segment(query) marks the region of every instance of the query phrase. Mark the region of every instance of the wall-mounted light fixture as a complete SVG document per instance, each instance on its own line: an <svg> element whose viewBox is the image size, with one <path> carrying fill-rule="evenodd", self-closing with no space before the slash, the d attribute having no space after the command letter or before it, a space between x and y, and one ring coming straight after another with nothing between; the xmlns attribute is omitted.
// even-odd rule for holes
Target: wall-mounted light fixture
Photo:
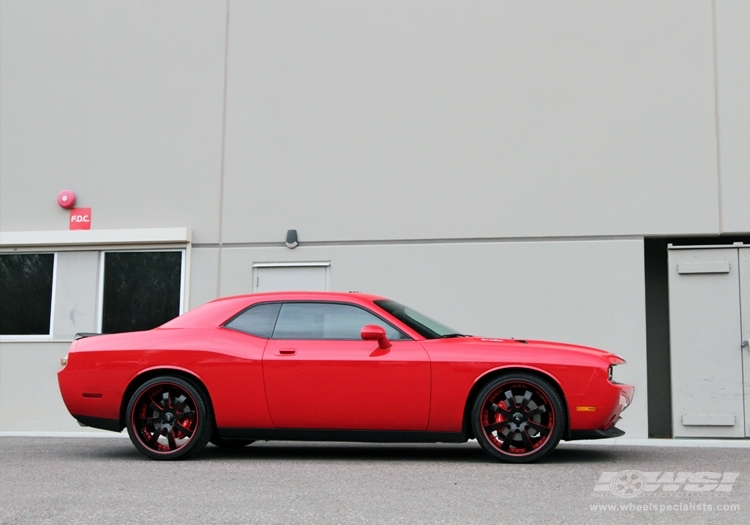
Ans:
<svg viewBox="0 0 750 525"><path fill-rule="evenodd" d="M285 244L288 248L293 249L299 245L298 241L297 230L291 229L287 231Z"/></svg>

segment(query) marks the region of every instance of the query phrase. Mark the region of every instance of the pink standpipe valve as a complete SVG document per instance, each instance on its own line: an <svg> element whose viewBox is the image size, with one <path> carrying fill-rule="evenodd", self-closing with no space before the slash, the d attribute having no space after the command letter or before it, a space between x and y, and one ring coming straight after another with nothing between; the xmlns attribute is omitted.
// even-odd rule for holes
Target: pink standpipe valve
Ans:
<svg viewBox="0 0 750 525"><path fill-rule="evenodd" d="M75 204L76 198L75 194L70 190L64 190L59 193L57 200L58 204L63 208L68 209L72 208Z"/></svg>

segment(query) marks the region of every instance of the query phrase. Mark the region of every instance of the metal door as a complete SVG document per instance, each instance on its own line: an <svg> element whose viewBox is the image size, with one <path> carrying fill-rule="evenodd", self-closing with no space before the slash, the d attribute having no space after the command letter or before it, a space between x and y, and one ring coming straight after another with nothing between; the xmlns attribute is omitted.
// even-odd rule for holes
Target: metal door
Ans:
<svg viewBox="0 0 750 525"><path fill-rule="evenodd" d="M739 251L737 247L715 248L692 248L669 247L669 284L673 421L674 437L707 437L742 438L746 436L745 394L750 392L743 382L743 361L749 361L746 350L741 348L742 337L740 299L740 278ZM750 289L750 268L745 268L746 287ZM743 261L750 266L746 253L743 249ZM744 324L750 329L750 321Z"/></svg>

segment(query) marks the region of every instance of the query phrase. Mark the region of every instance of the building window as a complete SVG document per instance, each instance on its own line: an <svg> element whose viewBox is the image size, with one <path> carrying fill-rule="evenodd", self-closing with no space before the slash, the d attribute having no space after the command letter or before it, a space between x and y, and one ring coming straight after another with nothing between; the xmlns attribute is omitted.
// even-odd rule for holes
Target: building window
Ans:
<svg viewBox="0 0 750 525"><path fill-rule="evenodd" d="M150 252L104 252L103 273L101 331L105 333L127 332L152 329L180 315L182 308L183 260L184 251L154 251Z"/></svg>
<svg viewBox="0 0 750 525"><path fill-rule="evenodd" d="M1 254L0 259L0 335L49 335L51 323L53 279L55 254Z"/></svg>

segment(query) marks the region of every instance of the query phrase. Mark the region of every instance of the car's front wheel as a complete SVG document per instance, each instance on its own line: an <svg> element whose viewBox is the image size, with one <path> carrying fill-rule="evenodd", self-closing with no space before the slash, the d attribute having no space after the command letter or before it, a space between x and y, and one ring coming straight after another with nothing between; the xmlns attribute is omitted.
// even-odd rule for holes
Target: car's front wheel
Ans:
<svg viewBox="0 0 750 525"><path fill-rule="evenodd" d="M138 450L150 458L165 460L187 458L204 448L210 439L213 429L213 418L205 395L200 387L185 379L172 376L160 376L147 381L134 392L127 406L126 419L126 426L131 440Z"/></svg>
<svg viewBox="0 0 750 525"><path fill-rule="evenodd" d="M479 393L474 402L472 413L472 424L475 437L484 450L494 457L503 461L518 463L535 461L549 454L557 445L562 436L566 423L566 416L560 396L548 381L529 373L518 372L504 374L490 381Z"/></svg>

